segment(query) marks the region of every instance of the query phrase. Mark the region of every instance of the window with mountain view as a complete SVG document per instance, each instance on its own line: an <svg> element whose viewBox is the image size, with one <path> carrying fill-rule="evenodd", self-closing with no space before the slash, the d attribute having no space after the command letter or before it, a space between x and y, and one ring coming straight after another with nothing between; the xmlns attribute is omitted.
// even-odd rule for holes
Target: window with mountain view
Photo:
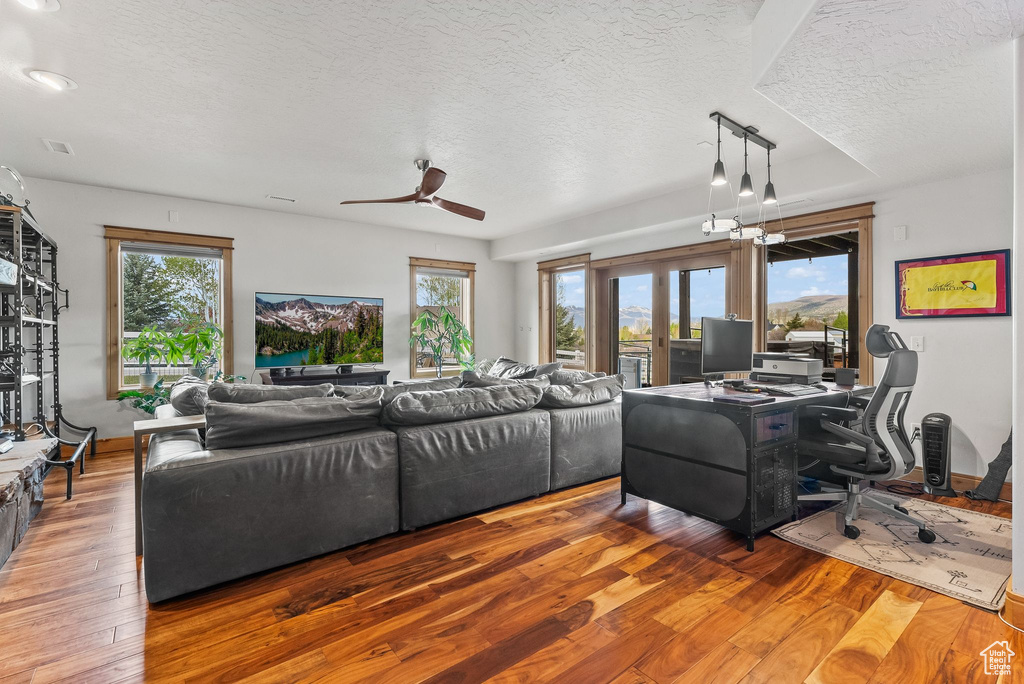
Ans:
<svg viewBox="0 0 1024 684"><path fill-rule="evenodd" d="M827 368L850 365L851 356L856 354L856 344L850 345L851 308L856 307L856 292L851 293L850 272L856 273L856 232L851 237L831 236L789 243L781 249L772 248L768 255L767 284L767 343L769 351L804 353L823 359Z"/></svg>
<svg viewBox="0 0 1024 684"><path fill-rule="evenodd" d="M410 320L414 320L426 309L438 313L443 306L457 316L469 330L473 331L473 299L475 263L447 262L413 258L411 262L414 296ZM416 345L412 348L411 369L412 376L429 377L437 374L434 358L430 352ZM463 366L454 355L447 355L442 361L442 374L457 374ZM473 359L462 359L463 363Z"/></svg>
<svg viewBox="0 0 1024 684"><path fill-rule="evenodd" d="M586 269L559 271L554 274L555 314L554 328L555 340L555 361L561 361L564 367L586 369L585 335L586 325Z"/></svg>

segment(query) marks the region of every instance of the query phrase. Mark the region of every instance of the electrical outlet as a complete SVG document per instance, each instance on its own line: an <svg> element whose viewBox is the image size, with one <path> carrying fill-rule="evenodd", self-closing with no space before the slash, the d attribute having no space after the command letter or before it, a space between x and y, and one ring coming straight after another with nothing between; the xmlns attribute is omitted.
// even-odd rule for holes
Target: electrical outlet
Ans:
<svg viewBox="0 0 1024 684"><path fill-rule="evenodd" d="M905 241L907 238L907 225L902 225L894 227L894 241Z"/></svg>
<svg viewBox="0 0 1024 684"><path fill-rule="evenodd" d="M924 351L924 336L911 336L909 345L911 350L922 352Z"/></svg>

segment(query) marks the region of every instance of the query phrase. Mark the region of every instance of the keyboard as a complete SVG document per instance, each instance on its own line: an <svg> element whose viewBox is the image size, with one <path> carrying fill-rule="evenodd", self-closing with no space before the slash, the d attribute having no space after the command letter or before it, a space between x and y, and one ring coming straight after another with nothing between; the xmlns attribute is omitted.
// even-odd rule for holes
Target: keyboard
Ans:
<svg viewBox="0 0 1024 684"><path fill-rule="evenodd" d="M783 396L803 396L824 393L828 391L815 386L795 384L770 384L746 383L743 387L757 389L769 394Z"/></svg>

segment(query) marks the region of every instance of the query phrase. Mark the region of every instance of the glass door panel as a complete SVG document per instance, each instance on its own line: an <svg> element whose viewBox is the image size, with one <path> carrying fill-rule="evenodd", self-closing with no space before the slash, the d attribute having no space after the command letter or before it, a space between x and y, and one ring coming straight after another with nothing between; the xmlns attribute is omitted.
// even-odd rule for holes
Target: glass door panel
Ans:
<svg viewBox="0 0 1024 684"><path fill-rule="evenodd" d="M583 369L587 368L585 335L586 325L586 271L582 269L555 272L554 277L555 303L554 308L554 360L562 363L564 368Z"/></svg>
<svg viewBox="0 0 1024 684"><path fill-rule="evenodd" d="M823 360L825 379L834 378L834 368L846 367L857 368L859 364L857 336L858 322L858 232L821 236L770 247L767 253L767 351L807 354Z"/></svg>
<svg viewBox="0 0 1024 684"><path fill-rule="evenodd" d="M724 317L726 312L726 267L671 270L668 275L670 309L668 379L669 384L703 381L700 373L701 335L701 317Z"/></svg>
<svg viewBox="0 0 1024 684"><path fill-rule="evenodd" d="M610 331L612 372L619 372L620 368L627 371L627 386L634 387L638 385L630 382L635 375L640 386L651 386L653 365L653 273L609 278L609 309Z"/></svg>

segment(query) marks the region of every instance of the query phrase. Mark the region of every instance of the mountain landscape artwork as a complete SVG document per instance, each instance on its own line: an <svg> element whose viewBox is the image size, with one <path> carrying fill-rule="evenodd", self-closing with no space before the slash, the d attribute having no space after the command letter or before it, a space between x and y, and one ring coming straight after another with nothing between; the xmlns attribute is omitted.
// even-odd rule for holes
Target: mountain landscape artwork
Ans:
<svg viewBox="0 0 1024 684"><path fill-rule="evenodd" d="M378 363L383 361L383 299L261 293L255 293L255 354L257 368L315 365Z"/></svg>

